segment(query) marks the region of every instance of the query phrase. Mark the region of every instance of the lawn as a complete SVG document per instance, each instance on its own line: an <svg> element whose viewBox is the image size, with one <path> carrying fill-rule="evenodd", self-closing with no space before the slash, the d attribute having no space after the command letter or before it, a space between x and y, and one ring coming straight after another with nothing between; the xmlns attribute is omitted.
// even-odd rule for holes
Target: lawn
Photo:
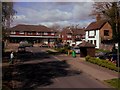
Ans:
<svg viewBox="0 0 120 90"><path fill-rule="evenodd" d="M106 84L107 83L111 86L115 88L118 88L119 86L119 90L120 90L120 77L119 79L117 78L113 78L115 79L105 80Z"/></svg>

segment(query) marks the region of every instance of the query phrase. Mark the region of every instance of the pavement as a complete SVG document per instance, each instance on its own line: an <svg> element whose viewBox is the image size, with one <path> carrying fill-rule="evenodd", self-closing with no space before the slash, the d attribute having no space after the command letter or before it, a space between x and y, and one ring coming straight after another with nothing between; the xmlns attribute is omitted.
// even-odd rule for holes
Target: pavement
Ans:
<svg viewBox="0 0 120 90"><path fill-rule="evenodd" d="M108 80L109 79L118 78L118 73L116 72L103 67L101 67L99 66L85 61L85 58L81 58L78 54L76 58L73 58L70 54L69 56L64 54L60 55L53 56L53 57L61 61L64 60L68 61L66 62L68 63L73 67L79 70L81 70L85 73L86 73L96 79L100 81Z"/></svg>

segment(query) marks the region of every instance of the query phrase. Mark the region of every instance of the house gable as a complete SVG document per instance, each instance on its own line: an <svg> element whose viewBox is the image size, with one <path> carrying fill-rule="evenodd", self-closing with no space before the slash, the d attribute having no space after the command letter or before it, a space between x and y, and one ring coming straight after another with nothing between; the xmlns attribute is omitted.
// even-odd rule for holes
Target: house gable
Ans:
<svg viewBox="0 0 120 90"><path fill-rule="evenodd" d="M112 29L111 25L107 22L100 28L100 36L102 40L108 40L112 39Z"/></svg>

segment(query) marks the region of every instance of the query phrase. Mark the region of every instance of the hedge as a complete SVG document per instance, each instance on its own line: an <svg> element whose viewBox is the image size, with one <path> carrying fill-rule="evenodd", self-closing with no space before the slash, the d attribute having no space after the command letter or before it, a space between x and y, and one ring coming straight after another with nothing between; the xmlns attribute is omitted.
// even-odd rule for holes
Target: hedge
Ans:
<svg viewBox="0 0 120 90"><path fill-rule="evenodd" d="M116 65L110 61L106 60L103 60L98 58L87 56L86 56L85 60L89 62L103 67L107 68L111 70L118 71L118 67L116 67ZM119 70L120 70L120 69L119 68Z"/></svg>

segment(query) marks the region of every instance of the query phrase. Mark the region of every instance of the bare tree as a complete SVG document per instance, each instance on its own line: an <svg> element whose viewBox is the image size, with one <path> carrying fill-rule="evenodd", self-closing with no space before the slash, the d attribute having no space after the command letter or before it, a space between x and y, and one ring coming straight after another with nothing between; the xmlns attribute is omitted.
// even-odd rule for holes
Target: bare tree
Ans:
<svg viewBox="0 0 120 90"><path fill-rule="evenodd" d="M110 23L112 27L113 33L113 37L114 41L119 42L120 40L120 6L119 2L96 2L93 6L94 10L92 14L92 15L101 14L103 18L104 19L108 20Z"/></svg>
<svg viewBox="0 0 120 90"><path fill-rule="evenodd" d="M2 49L4 53L4 43L6 47L6 45L5 40L6 42L6 38L8 35L8 28L10 28L10 24L13 20L13 16L16 12L13 8L13 2L0 2L2 6L2 10L1 8L2 12L2 16L1 14L2 18L2 24L1 22L2 26L2 41L3 39L2 44Z"/></svg>

